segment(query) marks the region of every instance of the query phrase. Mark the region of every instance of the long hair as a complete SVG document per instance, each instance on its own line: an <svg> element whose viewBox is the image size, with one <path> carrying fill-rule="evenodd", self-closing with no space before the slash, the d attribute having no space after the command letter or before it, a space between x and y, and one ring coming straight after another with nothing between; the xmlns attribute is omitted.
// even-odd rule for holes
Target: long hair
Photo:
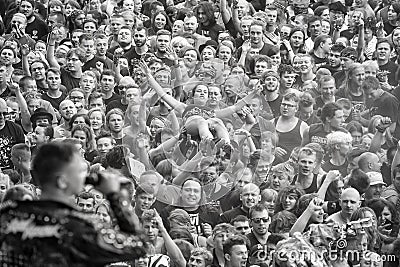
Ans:
<svg viewBox="0 0 400 267"><path fill-rule="evenodd" d="M290 42L290 40L293 34L297 32L301 32L303 35L303 43L299 48L298 54L299 53L306 53L305 49L305 45L306 35L304 31L304 30L299 27L296 27L292 28L290 32L288 38ZM293 50L293 47L292 48Z"/></svg>
<svg viewBox="0 0 400 267"><path fill-rule="evenodd" d="M275 210L275 214L283 210L284 210L283 205L283 204L288 196L288 195L292 194L296 195L297 199L296 203L293 209L290 210L290 212L295 212L297 211L300 197L306 193L303 190L291 185L285 188L281 189L282 190L278 193L278 197L276 203Z"/></svg>
<svg viewBox="0 0 400 267"><path fill-rule="evenodd" d="M166 13L165 11L161 10L159 11L157 11L151 19L151 29L153 34L156 34L158 30L161 30L155 28L155 18L160 14L161 14L165 17L166 21L166 23L163 29L170 31L171 31L172 27L171 24L172 26L170 19Z"/></svg>
<svg viewBox="0 0 400 267"><path fill-rule="evenodd" d="M96 144L92 130L88 125L82 124L78 124L73 127L71 131L71 136L73 136L76 131L82 131L85 133L86 137L86 151L87 153L95 150L96 148Z"/></svg>
<svg viewBox="0 0 400 267"><path fill-rule="evenodd" d="M377 222L378 224L377 218L375 213L371 208L367 207L361 207L356 210L355 210L351 216L350 221L356 221L362 219L368 218L366 212L370 212L372 215L376 225L368 226L370 227L365 227L364 230L366 232L368 239L368 250L374 251L374 250L377 246L381 242L379 233L377 227Z"/></svg>
<svg viewBox="0 0 400 267"><path fill-rule="evenodd" d="M351 94L350 93L350 87L354 85L352 85L353 81L352 77L354 73L357 69L362 68L364 69L364 67L362 64L358 63L353 63L349 68L348 72L347 73L346 80L340 90L343 90L344 95L346 99L352 100L353 98Z"/></svg>
<svg viewBox="0 0 400 267"><path fill-rule="evenodd" d="M216 19L214 13L214 8L212 3L208 2L201 2L195 7L194 12L195 13L197 18L198 18L198 12L200 8L201 8L207 17L209 21L209 25L211 26L215 24L216 23Z"/></svg>

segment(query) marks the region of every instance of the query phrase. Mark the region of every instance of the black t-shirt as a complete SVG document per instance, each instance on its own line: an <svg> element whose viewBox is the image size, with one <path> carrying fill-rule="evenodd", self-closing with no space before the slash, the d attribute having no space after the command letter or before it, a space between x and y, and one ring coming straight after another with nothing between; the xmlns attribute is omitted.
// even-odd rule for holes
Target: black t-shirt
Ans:
<svg viewBox="0 0 400 267"><path fill-rule="evenodd" d="M26 33L30 35L33 40L37 41L42 39L42 37L47 35L49 31L48 28L47 24L42 20L37 17L36 17L34 21L33 22L28 24L25 30Z"/></svg>
<svg viewBox="0 0 400 267"><path fill-rule="evenodd" d="M9 88L8 84L6 88L0 95L0 98L6 99L8 97L12 95L13 95Z"/></svg>
<svg viewBox="0 0 400 267"><path fill-rule="evenodd" d="M66 92L62 92L62 94L57 98L53 98L51 97L47 94L42 94L42 99L46 100L46 101L50 102L50 103L54 109L59 110L59 107L60 103L68 96L64 93Z"/></svg>
<svg viewBox="0 0 400 267"><path fill-rule="evenodd" d="M387 70L385 71L389 71L388 78L388 83L393 86L399 85L398 84L398 77L399 65L389 60L387 64L379 66L379 70L382 71Z"/></svg>
<svg viewBox="0 0 400 267"><path fill-rule="evenodd" d="M10 121L5 121L5 124L4 128L0 130L0 169L10 169L14 167L11 160L11 149L15 144L20 143L24 143L25 139L24 134L22 128L18 125Z"/></svg>
<svg viewBox="0 0 400 267"><path fill-rule="evenodd" d="M107 61L97 56L94 56L91 60L87 61L82 67L82 72L93 69L97 69L96 66L97 62L101 62L102 63L104 67L102 68L107 69L112 69L112 61Z"/></svg>
<svg viewBox="0 0 400 267"><path fill-rule="evenodd" d="M280 108L282 100L282 96L280 94L275 100L271 101L267 101L268 104L273 114L274 118L276 118L280 116Z"/></svg>
<svg viewBox="0 0 400 267"><path fill-rule="evenodd" d="M117 99L119 100L114 100L109 103L106 107L106 113L108 113L111 109L118 108L124 112L125 113L127 109L128 105L129 104L125 104L125 105L121 103L121 99Z"/></svg>
<svg viewBox="0 0 400 267"><path fill-rule="evenodd" d="M342 86L345 81L346 77L346 74L344 70L342 70L337 72L333 75L333 76L335 80L336 88L338 88Z"/></svg>
<svg viewBox="0 0 400 267"><path fill-rule="evenodd" d="M114 93L113 93L111 97L107 99L103 99L105 103L106 107L113 101L120 101L122 97L121 96Z"/></svg>
<svg viewBox="0 0 400 267"><path fill-rule="evenodd" d="M399 137L400 139L400 116L398 115L399 109L399 102L396 97L391 94L387 92L383 92L383 94L372 103L370 110L370 116L379 115L386 117L390 117L392 122L396 122L396 128L394 133L394 137L398 139Z"/></svg>
<svg viewBox="0 0 400 267"><path fill-rule="evenodd" d="M214 24L205 26L200 24L199 25L197 29L197 33L202 35L206 37L209 37L214 40L217 41L219 33L225 29L221 26L215 23Z"/></svg>
<svg viewBox="0 0 400 267"><path fill-rule="evenodd" d="M66 87L67 92L71 91L74 88L79 88L80 80L80 78L76 78L71 75L69 71L68 71L63 68L61 68L61 80L62 84Z"/></svg>
<svg viewBox="0 0 400 267"><path fill-rule="evenodd" d="M341 173L342 177L346 177L347 175L347 170L348 164L347 159L344 164L340 166L333 165L330 161L331 160L327 160L322 166L322 168L325 172L329 172L331 170L337 170Z"/></svg>
<svg viewBox="0 0 400 267"><path fill-rule="evenodd" d="M326 62L326 58L321 58L316 55L315 55L314 51L311 51L309 54L313 57L316 67L318 68L325 64Z"/></svg>

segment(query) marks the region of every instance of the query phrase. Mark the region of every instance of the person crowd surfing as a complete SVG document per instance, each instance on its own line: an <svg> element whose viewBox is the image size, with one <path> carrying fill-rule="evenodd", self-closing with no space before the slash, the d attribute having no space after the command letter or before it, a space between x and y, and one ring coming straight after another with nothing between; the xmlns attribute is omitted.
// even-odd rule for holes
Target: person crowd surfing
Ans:
<svg viewBox="0 0 400 267"><path fill-rule="evenodd" d="M400 5L399 1L251 0L137 0L41 1L22 0L0 2L0 266L59 266L204 267L374 266L399 267L400 235L399 231L400 211Z"/></svg>

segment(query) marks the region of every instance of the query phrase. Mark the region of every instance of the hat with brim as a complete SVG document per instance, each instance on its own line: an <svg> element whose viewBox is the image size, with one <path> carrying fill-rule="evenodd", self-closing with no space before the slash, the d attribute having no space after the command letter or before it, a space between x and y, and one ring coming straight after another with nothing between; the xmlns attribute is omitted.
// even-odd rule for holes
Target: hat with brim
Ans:
<svg viewBox="0 0 400 267"><path fill-rule="evenodd" d="M367 174L370 180L370 186L377 185L382 185L386 186L386 184L383 180L383 177L381 173L377 172L368 172Z"/></svg>
<svg viewBox="0 0 400 267"><path fill-rule="evenodd" d="M50 121L48 122L51 123L53 119L53 115L51 113L47 112L47 110L43 108L39 108L34 111L35 112L31 115L30 119L31 123L35 123L39 118L46 118Z"/></svg>
<svg viewBox="0 0 400 267"><path fill-rule="evenodd" d="M205 47L206 48L208 46L212 47L215 50L217 50L218 46L218 43L216 41L212 40L207 40L205 43L200 45L199 48L199 53L201 54Z"/></svg>

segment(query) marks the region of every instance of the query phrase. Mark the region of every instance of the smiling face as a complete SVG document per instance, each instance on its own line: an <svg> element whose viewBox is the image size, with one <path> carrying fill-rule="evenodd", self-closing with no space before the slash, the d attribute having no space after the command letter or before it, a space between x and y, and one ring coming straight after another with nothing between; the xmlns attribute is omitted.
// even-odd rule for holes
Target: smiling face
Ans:
<svg viewBox="0 0 400 267"><path fill-rule="evenodd" d="M156 16L154 19L154 27L159 30L160 29L164 29L165 26L167 21L166 17L162 14L161 13L157 15Z"/></svg>
<svg viewBox="0 0 400 267"><path fill-rule="evenodd" d="M202 190L201 186L198 182L190 180L189 179L182 187L181 191L181 195L182 205L185 207L195 207L199 205L201 198L202 194Z"/></svg>
<svg viewBox="0 0 400 267"><path fill-rule="evenodd" d="M291 193L289 193L284 200L284 203L283 201L282 206L283 210L292 211L296 206L296 205L298 198L297 194Z"/></svg>
<svg viewBox="0 0 400 267"><path fill-rule="evenodd" d="M254 184L246 184L242 189L242 191L240 195L240 199L242 203L242 206L246 208L250 208L256 205L261 199L259 187Z"/></svg>

